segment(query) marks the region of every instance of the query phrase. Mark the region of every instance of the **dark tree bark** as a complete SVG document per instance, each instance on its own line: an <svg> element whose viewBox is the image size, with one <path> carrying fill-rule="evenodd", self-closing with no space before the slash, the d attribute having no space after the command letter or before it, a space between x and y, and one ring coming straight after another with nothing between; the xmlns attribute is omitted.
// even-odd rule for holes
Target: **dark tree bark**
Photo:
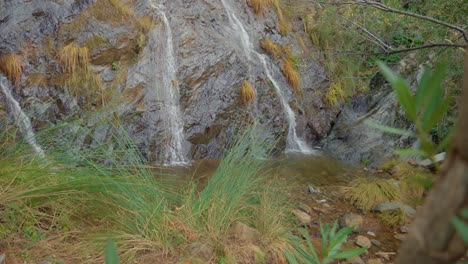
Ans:
<svg viewBox="0 0 468 264"><path fill-rule="evenodd" d="M465 254L467 246L456 231L451 223L451 219L460 212L461 209L468 207L468 55L465 51L463 94L460 104L461 108L459 118L457 125L457 132L447 159L443 164L438 181L428 196L426 202L416 218L409 233L407 238L401 247L396 262L398 264L414 264L419 263L432 264L453 263Z"/></svg>

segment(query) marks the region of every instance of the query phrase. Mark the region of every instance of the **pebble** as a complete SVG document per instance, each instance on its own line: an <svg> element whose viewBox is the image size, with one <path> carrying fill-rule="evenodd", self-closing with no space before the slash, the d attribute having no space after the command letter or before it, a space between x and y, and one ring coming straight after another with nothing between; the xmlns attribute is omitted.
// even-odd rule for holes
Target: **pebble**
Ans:
<svg viewBox="0 0 468 264"><path fill-rule="evenodd" d="M399 240L402 241L406 240L406 235L404 234L396 234L394 237Z"/></svg>
<svg viewBox="0 0 468 264"><path fill-rule="evenodd" d="M305 225L309 224L312 220L311 216L308 214L300 210L293 210L292 212L301 223L301 225Z"/></svg>
<svg viewBox="0 0 468 264"><path fill-rule="evenodd" d="M355 231L359 231L362 228L364 221L363 217L359 215L355 214L346 214L340 219L340 223L341 227L351 227L355 229Z"/></svg>
<svg viewBox="0 0 468 264"><path fill-rule="evenodd" d="M298 206L298 208L308 214L310 214L312 211L312 209L307 205L303 203L300 203Z"/></svg>
<svg viewBox="0 0 468 264"><path fill-rule="evenodd" d="M365 263L368 264L383 264L382 260L377 258L373 258L375 259L370 259Z"/></svg>
<svg viewBox="0 0 468 264"><path fill-rule="evenodd" d="M380 248L382 245L383 244L379 241L375 239L371 239L371 241L372 245L376 245L375 246Z"/></svg>
<svg viewBox="0 0 468 264"><path fill-rule="evenodd" d="M353 257L346 260L348 261L345 263L354 264L364 264L364 261L360 258L362 257L356 256Z"/></svg>
<svg viewBox="0 0 468 264"><path fill-rule="evenodd" d="M313 207L313 210L320 213L325 214L326 212L326 211L322 209L317 207Z"/></svg>
<svg viewBox="0 0 468 264"><path fill-rule="evenodd" d="M388 261L390 260L390 255L396 255L396 253L394 252L376 252L375 255L376 255L383 258Z"/></svg>
<svg viewBox="0 0 468 264"><path fill-rule="evenodd" d="M313 194L320 194L321 192L318 188L314 188L312 185L308 185L308 193Z"/></svg>
<svg viewBox="0 0 468 264"><path fill-rule="evenodd" d="M406 226L401 226L400 228L400 232L403 233L408 233L409 229L409 227L405 225Z"/></svg>
<svg viewBox="0 0 468 264"><path fill-rule="evenodd" d="M374 237L376 237L376 234L375 233L371 231L367 231L367 235Z"/></svg>
<svg viewBox="0 0 468 264"><path fill-rule="evenodd" d="M366 237L364 236L360 236L360 235L356 237L356 242L355 240L356 245L361 246L359 247L370 248L372 244L371 245L371 241Z"/></svg>

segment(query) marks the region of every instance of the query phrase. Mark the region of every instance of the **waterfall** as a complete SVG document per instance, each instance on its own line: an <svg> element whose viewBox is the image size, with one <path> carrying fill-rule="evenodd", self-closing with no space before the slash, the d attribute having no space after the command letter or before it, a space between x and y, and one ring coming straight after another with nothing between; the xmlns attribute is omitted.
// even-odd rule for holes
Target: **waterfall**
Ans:
<svg viewBox="0 0 468 264"><path fill-rule="evenodd" d="M248 60L252 60L252 55L259 59L268 78L274 87L283 107L288 123L288 134L287 139L286 152L299 152L305 154L314 154L314 150L309 147L306 142L297 135L296 126L296 117L294 112L289 105L285 97L284 92L279 84L273 77L273 75L269 65L272 64L270 58L255 51L253 43L251 41L249 36L242 23L235 14L232 8L225 0L221 0L222 3L227 13L230 22L234 30L238 35L243 49Z"/></svg>
<svg viewBox="0 0 468 264"><path fill-rule="evenodd" d="M29 118L23 111L20 106L18 102L12 95L9 87L7 78L3 76L0 76L0 86L1 90L5 97L10 113L18 127L20 131L23 135L26 141L41 158L45 158L45 154L43 150L36 141L34 132Z"/></svg>
<svg viewBox="0 0 468 264"><path fill-rule="evenodd" d="M151 4L151 7L157 11L164 25L164 36L158 36L165 39L161 51L162 52L161 56L162 60L154 62L161 64L162 74L162 82L159 86L156 84L159 99L162 103L162 112L163 124L167 137L164 152L164 159L163 163L166 165L184 165L188 164L183 146L185 141L183 127L183 122L180 107L180 102L179 85L177 79L177 69L173 41L172 30L170 24L163 7Z"/></svg>

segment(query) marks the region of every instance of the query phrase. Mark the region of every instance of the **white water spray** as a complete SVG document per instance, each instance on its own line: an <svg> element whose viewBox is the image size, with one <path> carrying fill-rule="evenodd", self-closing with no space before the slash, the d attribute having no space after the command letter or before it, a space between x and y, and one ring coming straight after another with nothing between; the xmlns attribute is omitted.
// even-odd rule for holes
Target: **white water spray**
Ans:
<svg viewBox="0 0 468 264"><path fill-rule="evenodd" d="M269 66L271 63L270 59L266 56L255 51L253 44L250 40L250 38L242 23L237 17L231 6L224 0L221 1L228 15L229 20L233 28L238 35L241 44L247 58L251 61L253 55L258 58L261 62L265 72L268 78L274 87L276 92L279 97L289 125L287 141L286 152L299 152L305 154L314 154L315 152L308 146L304 140L298 137L296 129L296 119L294 111L292 110L287 101L280 86L275 80Z"/></svg>
<svg viewBox="0 0 468 264"><path fill-rule="evenodd" d="M8 81L6 77L0 75L0 86L1 90L4 95L11 115L15 121L19 129L26 141L41 158L45 158L45 154L43 150L37 142L35 136L31 123L28 116L24 112L21 108L17 100L13 97L9 88Z"/></svg>
<svg viewBox="0 0 468 264"><path fill-rule="evenodd" d="M168 136L164 153L164 165L186 165L188 164L183 147L184 143L183 121L180 109L180 102L179 85L177 79L177 69L174 51L172 30L170 24L163 7L150 4L158 13L164 25L165 39L166 40L162 47L163 56L160 56L164 59L156 63L162 63L162 82L161 86L156 85L159 98L163 102L162 113L163 123L166 134Z"/></svg>

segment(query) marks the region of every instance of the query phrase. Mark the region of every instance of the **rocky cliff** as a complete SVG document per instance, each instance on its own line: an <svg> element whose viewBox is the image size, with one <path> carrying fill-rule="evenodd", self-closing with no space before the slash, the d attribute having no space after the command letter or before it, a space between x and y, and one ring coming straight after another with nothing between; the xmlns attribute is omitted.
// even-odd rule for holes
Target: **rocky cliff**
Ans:
<svg viewBox="0 0 468 264"><path fill-rule="evenodd" d="M74 139L75 148L106 141L113 129L99 120L103 117L117 120L150 161L161 161L175 133L167 129L167 97L161 96L162 89L167 89L167 47L168 29L171 29L171 43L174 56L175 77L170 80L175 89L183 132L183 156L195 159L220 156L236 129L256 120L270 136L281 138L276 151L285 150L288 131L288 122L284 107L259 59L247 56L237 31L230 21L226 9L220 0L125 1L121 0L73 0L15 1L8 0L0 2L0 55L3 63L14 57L21 70L16 79L10 75L11 92L30 119L36 132L61 122L73 120L77 131L80 126L87 130ZM368 136L365 128L352 126L382 101L388 106L376 111L386 112L392 108L391 90L383 89L360 100L368 100L357 108L349 105L336 121L340 109L327 106L323 99L323 95L328 86L327 75L315 56L309 54L315 49L306 38L301 39L298 33L303 31L301 23L293 23L293 33L277 32L277 14L272 10L261 16L256 15L245 1L231 1L232 11L244 26L256 52L264 53L260 46L261 40L267 38L289 49L297 62L303 94L294 93L281 70L281 60L270 55L272 76L281 88L286 102L294 112L297 133L310 147L317 146L330 134L325 145L331 155L354 161L374 158L375 154L388 153L397 143L392 142L382 147L385 151L370 147L372 144L381 146L382 134L378 133L375 140L362 140ZM241 87L246 80L255 88L255 99L246 105L241 101ZM359 149L359 143L364 143L367 147ZM3 74L9 75L8 70L3 69ZM168 21L163 21L163 13ZM352 118L342 117L352 114ZM330 130L336 122L334 130Z"/></svg>

